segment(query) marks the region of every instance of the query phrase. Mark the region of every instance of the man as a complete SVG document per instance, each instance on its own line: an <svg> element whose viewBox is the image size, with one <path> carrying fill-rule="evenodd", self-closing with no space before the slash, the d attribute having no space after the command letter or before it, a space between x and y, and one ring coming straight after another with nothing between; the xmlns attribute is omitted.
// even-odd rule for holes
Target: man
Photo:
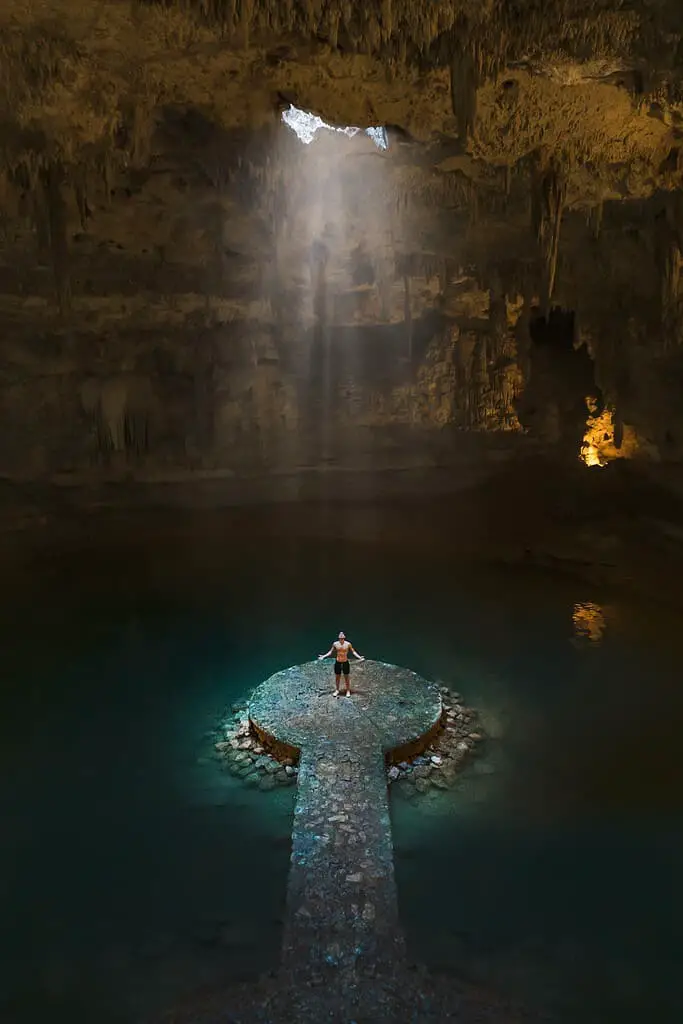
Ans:
<svg viewBox="0 0 683 1024"><path fill-rule="evenodd" d="M318 656L318 660L322 660L334 654L335 658L334 670L335 674L335 686L334 697L341 697L341 678L343 673L345 680L345 697L349 699L351 695L349 673L350 673L349 654L351 653L360 661L365 661L364 657L359 655L345 636L344 632L340 632L337 639L327 653Z"/></svg>

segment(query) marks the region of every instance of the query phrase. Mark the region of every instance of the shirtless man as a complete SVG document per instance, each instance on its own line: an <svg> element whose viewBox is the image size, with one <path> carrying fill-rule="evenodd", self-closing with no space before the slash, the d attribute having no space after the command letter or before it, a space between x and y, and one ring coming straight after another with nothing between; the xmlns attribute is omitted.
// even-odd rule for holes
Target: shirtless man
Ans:
<svg viewBox="0 0 683 1024"><path fill-rule="evenodd" d="M318 660L322 660L332 655L336 656L334 668L335 676L335 687L334 696L338 698L341 694L340 687L342 672L345 678L345 684L346 690L345 695L346 699L351 697L349 673L350 674L349 653L352 653L360 662L366 659L357 653L350 642L346 640L344 632L340 632L337 641L335 641L328 652L318 656Z"/></svg>

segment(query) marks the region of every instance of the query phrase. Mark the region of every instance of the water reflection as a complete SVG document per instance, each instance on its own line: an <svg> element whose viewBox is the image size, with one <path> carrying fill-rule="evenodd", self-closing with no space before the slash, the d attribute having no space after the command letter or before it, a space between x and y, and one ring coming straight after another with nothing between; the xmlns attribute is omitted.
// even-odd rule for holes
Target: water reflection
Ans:
<svg viewBox="0 0 683 1024"><path fill-rule="evenodd" d="M575 640L581 641L586 640L592 643L597 643L602 640L606 629L606 620L603 608L594 602L578 602L574 604L572 619Z"/></svg>

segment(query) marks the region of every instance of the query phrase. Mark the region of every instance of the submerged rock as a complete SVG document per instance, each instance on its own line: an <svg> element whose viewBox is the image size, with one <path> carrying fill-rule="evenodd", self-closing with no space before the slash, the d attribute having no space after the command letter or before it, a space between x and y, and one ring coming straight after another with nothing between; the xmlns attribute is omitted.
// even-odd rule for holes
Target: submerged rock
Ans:
<svg viewBox="0 0 683 1024"><path fill-rule="evenodd" d="M450 782L445 773L441 772L434 775L431 781L433 785L437 787L442 789L446 789L450 788Z"/></svg>

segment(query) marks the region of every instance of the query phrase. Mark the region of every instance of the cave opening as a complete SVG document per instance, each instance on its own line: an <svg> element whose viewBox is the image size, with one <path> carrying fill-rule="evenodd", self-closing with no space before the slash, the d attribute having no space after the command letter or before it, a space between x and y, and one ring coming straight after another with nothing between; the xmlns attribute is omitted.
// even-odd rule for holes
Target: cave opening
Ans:
<svg viewBox="0 0 683 1024"><path fill-rule="evenodd" d="M336 126L325 121L318 115L298 108L292 104L282 112L282 120L296 135L303 144L310 145L318 132L322 130L341 133L351 138L363 132L372 140L377 148L381 150L388 150L388 134L386 128L371 126L364 129L351 126Z"/></svg>

